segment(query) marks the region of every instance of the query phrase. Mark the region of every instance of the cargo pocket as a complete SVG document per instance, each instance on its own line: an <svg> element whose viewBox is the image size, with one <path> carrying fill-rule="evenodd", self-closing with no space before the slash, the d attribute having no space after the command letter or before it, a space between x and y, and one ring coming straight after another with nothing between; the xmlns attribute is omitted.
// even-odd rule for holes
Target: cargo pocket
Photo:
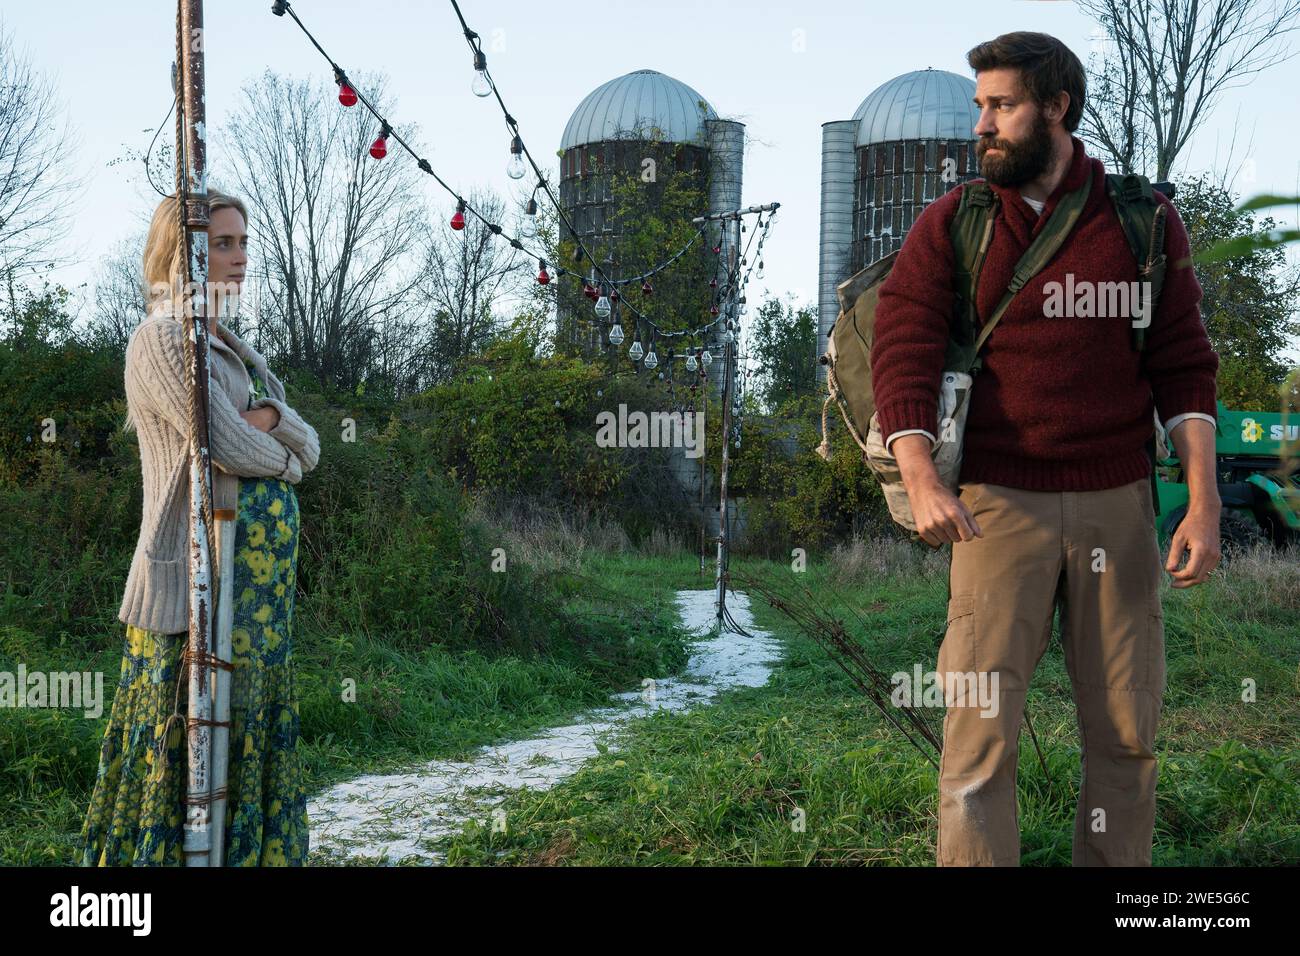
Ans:
<svg viewBox="0 0 1300 956"><path fill-rule="evenodd" d="M1158 701L1162 700L1166 685L1166 662L1165 658L1163 612L1148 613L1147 644L1146 652L1147 664L1147 673L1145 686Z"/></svg>
<svg viewBox="0 0 1300 956"><path fill-rule="evenodd" d="M953 595L949 600L945 635L939 651L937 669L940 674L951 672L975 672L976 655L974 617L974 598L972 594Z"/></svg>

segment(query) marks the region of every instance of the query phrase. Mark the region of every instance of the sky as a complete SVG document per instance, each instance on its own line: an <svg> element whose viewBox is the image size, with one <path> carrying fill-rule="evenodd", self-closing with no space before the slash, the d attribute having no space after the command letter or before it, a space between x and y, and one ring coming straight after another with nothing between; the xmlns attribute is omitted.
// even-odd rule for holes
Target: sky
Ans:
<svg viewBox="0 0 1300 956"><path fill-rule="evenodd" d="M817 288L821 124L850 117L869 92L900 73L931 67L970 76L964 53L978 42L1015 29L1038 30L1058 36L1086 61L1097 26L1065 0L929 0L923 4L820 0L702 3L607 0L595 6L541 5L513 0L462 0L461 9L489 53L491 74L535 157L553 159L567 118L587 93L614 77L645 67L669 74L698 90L721 115L748 125L743 203L782 203L765 249L767 292L814 306ZM73 210L76 219L65 250L72 261L52 277L87 298L100 262L120 240L143 229L158 199L136 163L109 163L148 146L171 101L169 71L174 55L175 0L66 0L58 4L5 4L0 23L35 67L53 80L75 138L70 163L85 179ZM449 0L301 0L292 6L332 57L350 72L384 71L396 100L389 119L420 124L423 156L463 194L482 186L513 196L515 183L505 175L509 138L496 101L471 95L472 57ZM1182 158L1177 174L1224 170L1232 152L1238 192L1296 195L1300 188L1299 56L1227 91ZM271 15L271 0L207 0L206 7L208 119L216 134L241 100L241 86L268 69L296 77L330 78L329 67L289 18ZM449 198L430 177L420 177L433 208L450 215ZM1294 225L1297 211L1290 207L1274 215ZM218 149L211 176L222 180ZM393 149L387 161L411 161ZM751 305L764 296L751 286ZM1300 51L1300 31L1288 39ZM1300 362L1300 341L1290 356Z"/></svg>

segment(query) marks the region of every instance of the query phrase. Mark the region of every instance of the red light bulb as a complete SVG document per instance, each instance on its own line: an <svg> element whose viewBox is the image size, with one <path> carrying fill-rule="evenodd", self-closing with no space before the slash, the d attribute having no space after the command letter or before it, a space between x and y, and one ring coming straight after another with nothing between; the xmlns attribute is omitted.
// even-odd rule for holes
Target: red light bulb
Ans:
<svg viewBox="0 0 1300 956"><path fill-rule="evenodd" d="M371 156L377 160L383 159L387 155L386 135L382 134L372 143L369 151Z"/></svg>
<svg viewBox="0 0 1300 956"><path fill-rule="evenodd" d="M346 107L350 107L356 104L358 100L355 90L345 82L341 82L339 90L339 102Z"/></svg>
<svg viewBox="0 0 1300 956"><path fill-rule="evenodd" d="M465 229L465 219L462 211L458 209L454 214L450 221L450 225L453 230L459 231Z"/></svg>
<svg viewBox="0 0 1300 956"><path fill-rule="evenodd" d="M537 280L540 285L547 285L550 281L550 276L544 266L538 273Z"/></svg>
<svg viewBox="0 0 1300 956"><path fill-rule="evenodd" d="M643 284L641 289L643 296L649 296L653 294L653 289L651 284L647 279Z"/></svg>

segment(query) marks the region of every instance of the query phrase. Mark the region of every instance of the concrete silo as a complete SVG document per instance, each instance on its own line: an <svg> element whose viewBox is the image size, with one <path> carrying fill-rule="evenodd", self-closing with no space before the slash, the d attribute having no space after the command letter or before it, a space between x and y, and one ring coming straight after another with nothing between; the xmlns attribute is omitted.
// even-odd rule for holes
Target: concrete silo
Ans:
<svg viewBox="0 0 1300 956"><path fill-rule="evenodd" d="M586 95L570 117L561 138L560 200L578 236L611 276L621 277L636 270L631 265L622 269L610 175L598 172L602 168L640 175L647 159L653 159L658 178L682 173L698 175L709 206L694 214L732 209L740 206L743 168L744 124L719 118L712 106L695 90L679 80L646 68L610 80ZM602 350L609 323L599 322L584 299L561 296L558 312L559 339L590 355ZM710 271L719 260L711 248L727 242L715 227L691 253L704 257ZM654 316L666 328L696 327L708 319L700 312L690 316ZM720 376L720 362L710 368L711 376ZM571 239L574 235L566 231L560 239ZM676 250L663 250L664 257Z"/></svg>
<svg viewBox="0 0 1300 956"><path fill-rule="evenodd" d="M889 80L866 97L850 119L823 123L819 276L819 356L826 351L826 338L840 310L835 286L869 264L900 248L908 230L925 206L955 186L978 174L973 128L978 121L973 80L945 71L927 69L907 73ZM819 365L819 374L825 376L825 367Z"/></svg>

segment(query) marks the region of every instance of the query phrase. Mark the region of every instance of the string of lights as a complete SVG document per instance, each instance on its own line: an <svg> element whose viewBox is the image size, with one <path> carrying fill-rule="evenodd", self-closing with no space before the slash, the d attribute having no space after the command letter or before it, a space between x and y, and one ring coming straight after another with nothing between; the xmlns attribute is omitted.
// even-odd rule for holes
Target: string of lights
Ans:
<svg viewBox="0 0 1300 956"><path fill-rule="evenodd" d="M518 122L508 109L490 72L479 34L470 28L456 0L450 0L472 54L475 73L471 86L473 94L483 97L493 96L501 110L507 127L511 134L511 158L507 168L507 174L517 179L525 174L522 157L526 157L537 179L537 187L544 191L561 221L573 238L578 250L578 262L590 261L592 278L598 279L602 287L598 289L584 278L584 295L596 302L595 313L602 321L610 316L610 298L604 286L615 292L619 285L639 281L636 276L620 280L609 276L583 242L520 134ZM719 313L716 301L711 310L714 320L694 329L669 331L664 329L623 298L623 305L631 311L637 324L648 326L653 336L704 335L716 324ZM722 250L720 244L712 249L715 255ZM700 235L706 227L707 221L701 224ZM716 277L711 286L717 290Z"/></svg>
<svg viewBox="0 0 1300 956"><path fill-rule="evenodd" d="M428 160L420 156L393 127L388 120L348 77L346 72L328 53L305 25L287 0L275 0L271 12L277 16L288 15L331 67L339 92L340 104L348 108L360 103L379 121L380 133L370 147L371 157L379 161L387 156L389 138L393 138L415 161L418 167L432 178L456 200L456 209L450 221L451 229L459 231L465 227L465 212L470 213L495 235L502 237L514 248L538 261L537 282L547 286L552 279L545 254L525 246L518 238L508 235L502 226L485 216L434 171ZM526 155L537 177L537 187L545 192L563 223L577 239L581 256L591 260L593 279L599 273L601 287L598 295L589 294L596 289L578 272L553 262L555 277L570 275L582 282L589 297L599 300L608 288L618 298L617 287L641 282L643 294L648 295L654 291L648 280L667 269L683 256L705 230L704 226L666 261L643 273L618 279L608 276L581 242L546 180L518 133L518 124L509 114L486 69L486 58L477 44L477 35L468 29L457 6L456 11L471 45L475 50L475 65L483 65L475 81L475 91L479 96L494 92L512 130L511 160L506 172L514 179L522 178L524 172L520 155ZM622 297L622 303L636 318L637 322L658 330L656 324ZM530 198L526 211L528 215L536 215L536 198ZM490 86L481 93L480 78ZM700 334L710 326L695 331Z"/></svg>
<svg viewBox="0 0 1300 956"><path fill-rule="evenodd" d="M519 133L518 123L508 110L490 74L477 34L469 28L455 0L451 1L474 56L475 76L473 91L480 96L494 95L511 132L511 161L506 172L513 178L522 178L525 172L522 157L526 157L538 179L526 213L536 215L536 190L542 189L578 246L578 261L591 261L590 279L555 263L555 277L570 275L582 282L584 295L595 302L594 312L603 325L616 307L631 312L636 326L629 358L652 371L660 362L653 343L658 339L703 338L724 320L730 333L732 324L718 305L747 284L752 265L737 285L737 274L726 264L726 281L721 287L716 276L709 281L715 297L710 309L712 320L694 328L672 330L663 328L619 293L619 288L640 283L643 297L654 294L649 279L671 267L693 247L714 217L701 217L698 231L670 257L646 272L620 278L610 276L586 248ZM291 18L332 69L342 105L348 107L361 103L378 121L381 130L369 150L375 160L386 158L390 137L416 161L416 165L457 201L450 225L453 230L464 229L466 211L477 218L490 232L505 239L512 247L539 261L538 284L548 286L552 277L544 254L539 254L484 215L435 172L428 160L418 155L310 32L287 0L275 0L271 13ZM670 348L668 359L682 358L688 372L705 371L713 357L705 346L680 352ZM625 338L620 317L610 327L609 343L617 347ZM758 253L771 225L771 217L764 223ZM642 347L643 326L651 344L648 352ZM722 252L720 243L712 248L715 255Z"/></svg>

